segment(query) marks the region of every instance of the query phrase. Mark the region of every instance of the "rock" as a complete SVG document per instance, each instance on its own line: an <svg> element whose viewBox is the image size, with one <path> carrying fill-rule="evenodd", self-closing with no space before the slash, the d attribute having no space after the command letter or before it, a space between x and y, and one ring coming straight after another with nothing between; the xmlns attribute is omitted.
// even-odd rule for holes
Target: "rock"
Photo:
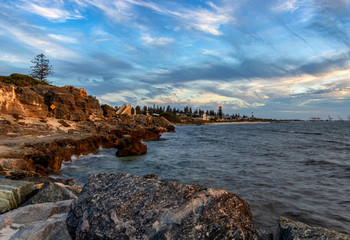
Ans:
<svg viewBox="0 0 350 240"><path fill-rule="evenodd" d="M261 228L257 228L256 231L257 231L258 239L259 240L273 240L273 233Z"/></svg>
<svg viewBox="0 0 350 240"><path fill-rule="evenodd" d="M0 178L0 213L3 213L16 208L30 198L32 194L35 190L35 188L33 188L34 184L30 182L22 181L18 181L2 178Z"/></svg>
<svg viewBox="0 0 350 240"><path fill-rule="evenodd" d="M130 135L126 135L121 139L120 138L119 142L116 147L117 147L118 150L116 154L118 157L129 156L141 155L147 153L147 146L141 143L141 142L139 139L131 137Z"/></svg>
<svg viewBox="0 0 350 240"><path fill-rule="evenodd" d="M144 178L149 179L158 179L159 175L155 174L147 174L143 176Z"/></svg>
<svg viewBox="0 0 350 240"><path fill-rule="evenodd" d="M87 96L85 89L78 89L72 86L57 87L50 85L23 86L21 87L9 84L0 83L0 113L7 114L17 114L26 117L45 117L54 114L56 118L78 121L86 120L90 118L91 115L95 115L102 116L103 112L97 99ZM53 104L55 107L54 112L49 108Z"/></svg>
<svg viewBox="0 0 350 240"><path fill-rule="evenodd" d="M61 119L61 120L58 121L58 123L59 123L64 127L70 127L70 125L68 123Z"/></svg>
<svg viewBox="0 0 350 240"><path fill-rule="evenodd" d="M101 105L101 107L103 111L103 115L108 118L116 117L117 116L116 111L114 108L106 104L102 104L104 105Z"/></svg>
<svg viewBox="0 0 350 240"><path fill-rule="evenodd" d="M125 104L123 104L122 107L121 107L117 110L116 114L119 115L127 108L127 105Z"/></svg>
<svg viewBox="0 0 350 240"><path fill-rule="evenodd" d="M312 227L306 224L299 222L293 221L285 217L281 217L277 228L274 240L293 240L291 239L304 240L314 239L321 240L350 240L350 235L344 234L331 230L319 227Z"/></svg>
<svg viewBox="0 0 350 240"><path fill-rule="evenodd" d="M43 184L43 185L40 189L37 194L36 194L30 199L26 202L23 204L25 205L41 203L48 202L53 202L77 198L81 191L81 189L59 183L47 182Z"/></svg>
<svg viewBox="0 0 350 240"><path fill-rule="evenodd" d="M258 239L252 221L252 216L248 203L238 196L227 191L182 184L175 182L164 182L154 179L147 179L124 173L104 173L92 175L78 199L74 200L67 218L67 226L72 239L248 239Z"/></svg>
<svg viewBox="0 0 350 240"><path fill-rule="evenodd" d="M65 220L72 200L67 200L54 203L45 203L30 205L13 210L4 214L0 215L0 239L27 240L69 240L71 238L67 230Z"/></svg>

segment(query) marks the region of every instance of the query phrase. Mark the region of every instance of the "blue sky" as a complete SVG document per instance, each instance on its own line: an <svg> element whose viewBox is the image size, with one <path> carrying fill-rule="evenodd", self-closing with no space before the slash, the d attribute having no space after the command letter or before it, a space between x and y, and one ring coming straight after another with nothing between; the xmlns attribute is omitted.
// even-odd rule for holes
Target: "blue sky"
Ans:
<svg viewBox="0 0 350 240"><path fill-rule="evenodd" d="M89 94L97 96L101 103L119 106L124 103L143 105L169 105L181 108L187 105L203 109L217 109L221 105L225 113L238 113L270 118L296 118L307 119L311 117L327 118L329 113L334 118L350 116L350 0L217 0L213 1L191 0L162 1L155 0L0 0L0 75L8 75L14 72L28 74L32 59L39 53L44 53L53 65L55 74L50 79L55 86L72 85L85 88Z"/></svg>

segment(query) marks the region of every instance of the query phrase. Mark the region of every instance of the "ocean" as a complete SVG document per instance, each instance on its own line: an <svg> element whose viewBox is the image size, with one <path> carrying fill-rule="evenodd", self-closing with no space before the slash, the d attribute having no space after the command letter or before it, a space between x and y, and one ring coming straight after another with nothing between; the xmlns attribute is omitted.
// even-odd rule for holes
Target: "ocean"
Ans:
<svg viewBox="0 0 350 240"><path fill-rule="evenodd" d="M115 156L116 149L100 149L99 153L74 157L72 163L64 163L60 173L61 177L74 178L76 182L82 184L86 183L90 175L99 172L125 172L141 176L148 174L158 174L160 179L165 181L174 180L182 183L228 190L237 194L246 200L250 206L256 226L266 228L274 232L278 218L283 216L315 226L325 227L350 234L350 121L343 122L301 122L279 123L224 124L193 126L176 126L176 133L164 133L160 140L146 142L148 149L148 154L140 156L119 158Z"/></svg>

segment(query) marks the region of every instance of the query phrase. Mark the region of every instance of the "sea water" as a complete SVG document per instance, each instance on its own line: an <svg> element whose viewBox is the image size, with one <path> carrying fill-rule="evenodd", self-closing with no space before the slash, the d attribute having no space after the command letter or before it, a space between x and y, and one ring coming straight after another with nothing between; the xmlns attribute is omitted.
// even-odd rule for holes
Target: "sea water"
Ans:
<svg viewBox="0 0 350 240"><path fill-rule="evenodd" d="M237 194L246 200L250 205L254 220L256 225L273 231L279 216L285 216L315 226L325 227L346 233L350 233L350 122L291 122L285 123L225 124L193 126L176 126L176 133L165 133L159 140L146 142L148 149L148 154L140 156L119 158L115 156L116 149L101 149L98 154L92 154L78 157L70 163L65 163L61 171L61 176L67 178L74 178L77 182L82 184L86 183L90 175L99 172L125 172L141 176L148 174L158 174L160 179L165 181L174 180L184 183L228 190Z"/></svg>

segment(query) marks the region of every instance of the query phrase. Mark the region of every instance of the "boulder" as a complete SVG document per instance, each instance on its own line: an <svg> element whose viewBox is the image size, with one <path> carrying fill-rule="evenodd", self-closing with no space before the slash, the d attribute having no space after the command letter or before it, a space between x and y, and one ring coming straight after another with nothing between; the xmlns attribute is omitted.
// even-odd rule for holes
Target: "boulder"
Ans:
<svg viewBox="0 0 350 240"><path fill-rule="evenodd" d="M43 185L38 192L38 193L26 202L23 204L25 205L41 203L48 202L53 202L77 198L81 191L81 189L67 185L61 183L47 182L43 184Z"/></svg>
<svg viewBox="0 0 350 240"><path fill-rule="evenodd" d="M17 181L4 178L0 178L0 213L3 213L16 208L29 199L35 190L34 185L33 183L24 181Z"/></svg>
<svg viewBox="0 0 350 240"><path fill-rule="evenodd" d="M118 157L129 156L141 155L147 153L147 146L141 143L141 141L137 138L131 137L130 135L126 135L121 139L120 139L116 147L117 147L118 150L116 154Z"/></svg>
<svg viewBox="0 0 350 240"><path fill-rule="evenodd" d="M72 200L67 200L54 203L45 203L30 205L13 210L4 214L0 215L0 239L21 240L67 240L71 239L66 227L65 220Z"/></svg>
<svg viewBox="0 0 350 240"><path fill-rule="evenodd" d="M301 222L297 222L284 217L281 217L278 225L274 239L279 240L293 240L291 239L304 240L314 239L323 240L350 240L350 235L344 234L331 230L326 229L321 227L312 227L308 225Z"/></svg>
<svg viewBox="0 0 350 240"><path fill-rule="evenodd" d="M182 184L173 181L165 182L154 179L139 177L124 173L103 173L92 175L78 198L72 204L66 220L69 233L73 239L248 239L258 239L252 220L252 216L248 203L238 196L227 191Z"/></svg>

